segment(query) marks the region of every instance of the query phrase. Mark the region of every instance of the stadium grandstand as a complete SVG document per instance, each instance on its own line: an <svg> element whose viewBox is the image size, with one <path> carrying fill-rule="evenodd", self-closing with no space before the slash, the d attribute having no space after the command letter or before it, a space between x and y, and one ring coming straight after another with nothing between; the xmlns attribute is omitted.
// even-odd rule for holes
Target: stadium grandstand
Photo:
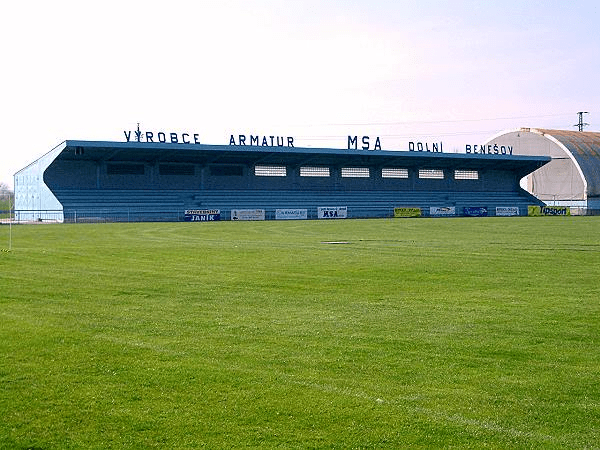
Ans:
<svg viewBox="0 0 600 450"><path fill-rule="evenodd" d="M418 151L357 150L294 147L290 145L212 145L189 143L77 141L67 140L15 174L15 220L20 221L148 221L328 218L332 217L366 218L403 216L494 215L527 215L527 206L544 204L519 186L520 179L550 162L551 157L507 154L464 154Z"/></svg>
<svg viewBox="0 0 600 450"><path fill-rule="evenodd" d="M511 146L515 155L546 156L551 157L551 162L528 175L523 185L532 195L549 205L570 207L572 211L580 210L579 214L597 214L600 210L600 133L596 132L526 128L520 128L502 132L491 138L486 145Z"/></svg>

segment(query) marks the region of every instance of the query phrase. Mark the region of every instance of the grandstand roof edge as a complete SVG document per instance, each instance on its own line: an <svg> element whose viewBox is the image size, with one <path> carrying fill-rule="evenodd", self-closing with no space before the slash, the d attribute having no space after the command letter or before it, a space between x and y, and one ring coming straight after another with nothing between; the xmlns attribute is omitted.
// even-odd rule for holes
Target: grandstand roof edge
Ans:
<svg viewBox="0 0 600 450"><path fill-rule="evenodd" d="M490 154L482 155L462 153L452 153L417 151L344 149L313 147L260 146L213 144L154 143L142 142L97 141L79 140L66 140L60 145L64 145L63 150L74 147L91 148L111 148L139 150L145 148L155 150L163 149L172 150L177 147L186 150L213 151L271 153L294 154L323 154L345 156L376 156L387 157L428 158L478 160L482 159L495 160L514 160L548 162L551 158L544 156L516 155L494 155Z"/></svg>

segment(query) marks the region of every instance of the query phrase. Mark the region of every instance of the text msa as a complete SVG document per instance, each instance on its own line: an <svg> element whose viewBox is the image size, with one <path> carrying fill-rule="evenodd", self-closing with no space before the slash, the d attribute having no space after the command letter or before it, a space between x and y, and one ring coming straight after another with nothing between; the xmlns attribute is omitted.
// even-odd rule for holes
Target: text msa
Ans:
<svg viewBox="0 0 600 450"><path fill-rule="evenodd" d="M348 136L348 142L347 142L349 150L358 150L358 136ZM362 144L361 149L364 150L371 150L371 140L370 136L362 136L361 141ZM381 142L379 137L376 137L372 150L381 150Z"/></svg>

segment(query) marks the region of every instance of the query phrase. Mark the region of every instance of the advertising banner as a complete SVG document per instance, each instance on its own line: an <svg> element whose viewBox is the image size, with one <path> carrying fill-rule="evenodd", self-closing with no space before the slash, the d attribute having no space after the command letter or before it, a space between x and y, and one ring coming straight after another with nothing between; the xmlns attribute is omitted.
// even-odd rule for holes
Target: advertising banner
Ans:
<svg viewBox="0 0 600 450"><path fill-rule="evenodd" d="M570 207L564 206L547 206L530 205L528 208L528 216L570 216Z"/></svg>
<svg viewBox="0 0 600 450"><path fill-rule="evenodd" d="M213 221L217 221L221 220L220 210L185 210L184 215L184 221L199 222Z"/></svg>
<svg viewBox="0 0 600 450"><path fill-rule="evenodd" d="M430 215L433 216L454 216L455 214L455 207L453 206L451 207L430 207Z"/></svg>
<svg viewBox="0 0 600 450"><path fill-rule="evenodd" d="M231 220L250 221L265 220L265 209L244 209L240 210L231 210Z"/></svg>
<svg viewBox="0 0 600 450"><path fill-rule="evenodd" d="M300 220L307 219L307 209L276 209L275 218L277 220Z"/></svg>
<svg viewBox="0 0 600 450"><path fill-rule="evenodd" d="M464 206L463 211L464 216L471 217L483 217L488 216L488 208L486 207L465 207Z"/></svg>
<svg viewBox="0 0 600 450"><path fill-rule="evenodd" d="M320 219L343 218L347 218L347 206L341 207L317 207L318 218Z"/></svg>
<svg viewBox="0 0 600 450"><path fill-rule="evenodd" d="M519 208L515 206L513 207L496 207L496 216L518 216L519 214Z"/></svg>
<svg viewBox="0 0 600 450"><path fill-rule="evenodd" d="M398 208L394 208L394 217L399 218L419 217L422 215L421 210L421 208L411 207L396 207Z"/></svg>

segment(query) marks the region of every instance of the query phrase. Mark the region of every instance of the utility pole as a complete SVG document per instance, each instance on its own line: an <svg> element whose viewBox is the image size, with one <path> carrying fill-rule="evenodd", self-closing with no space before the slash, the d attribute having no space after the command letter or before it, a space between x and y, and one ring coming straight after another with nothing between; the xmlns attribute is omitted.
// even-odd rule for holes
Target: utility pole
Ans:
<svg viewBox="0 0 600 450"><path fill-rule="evenodd" d="M583 122L583 116L584 114L588 114L588 112L581 111L577 113L579 118L579 120L578 124L574 125L574 126L578 127L578 131L583 131L585 126L589 126L589 124Z"/></svg>

